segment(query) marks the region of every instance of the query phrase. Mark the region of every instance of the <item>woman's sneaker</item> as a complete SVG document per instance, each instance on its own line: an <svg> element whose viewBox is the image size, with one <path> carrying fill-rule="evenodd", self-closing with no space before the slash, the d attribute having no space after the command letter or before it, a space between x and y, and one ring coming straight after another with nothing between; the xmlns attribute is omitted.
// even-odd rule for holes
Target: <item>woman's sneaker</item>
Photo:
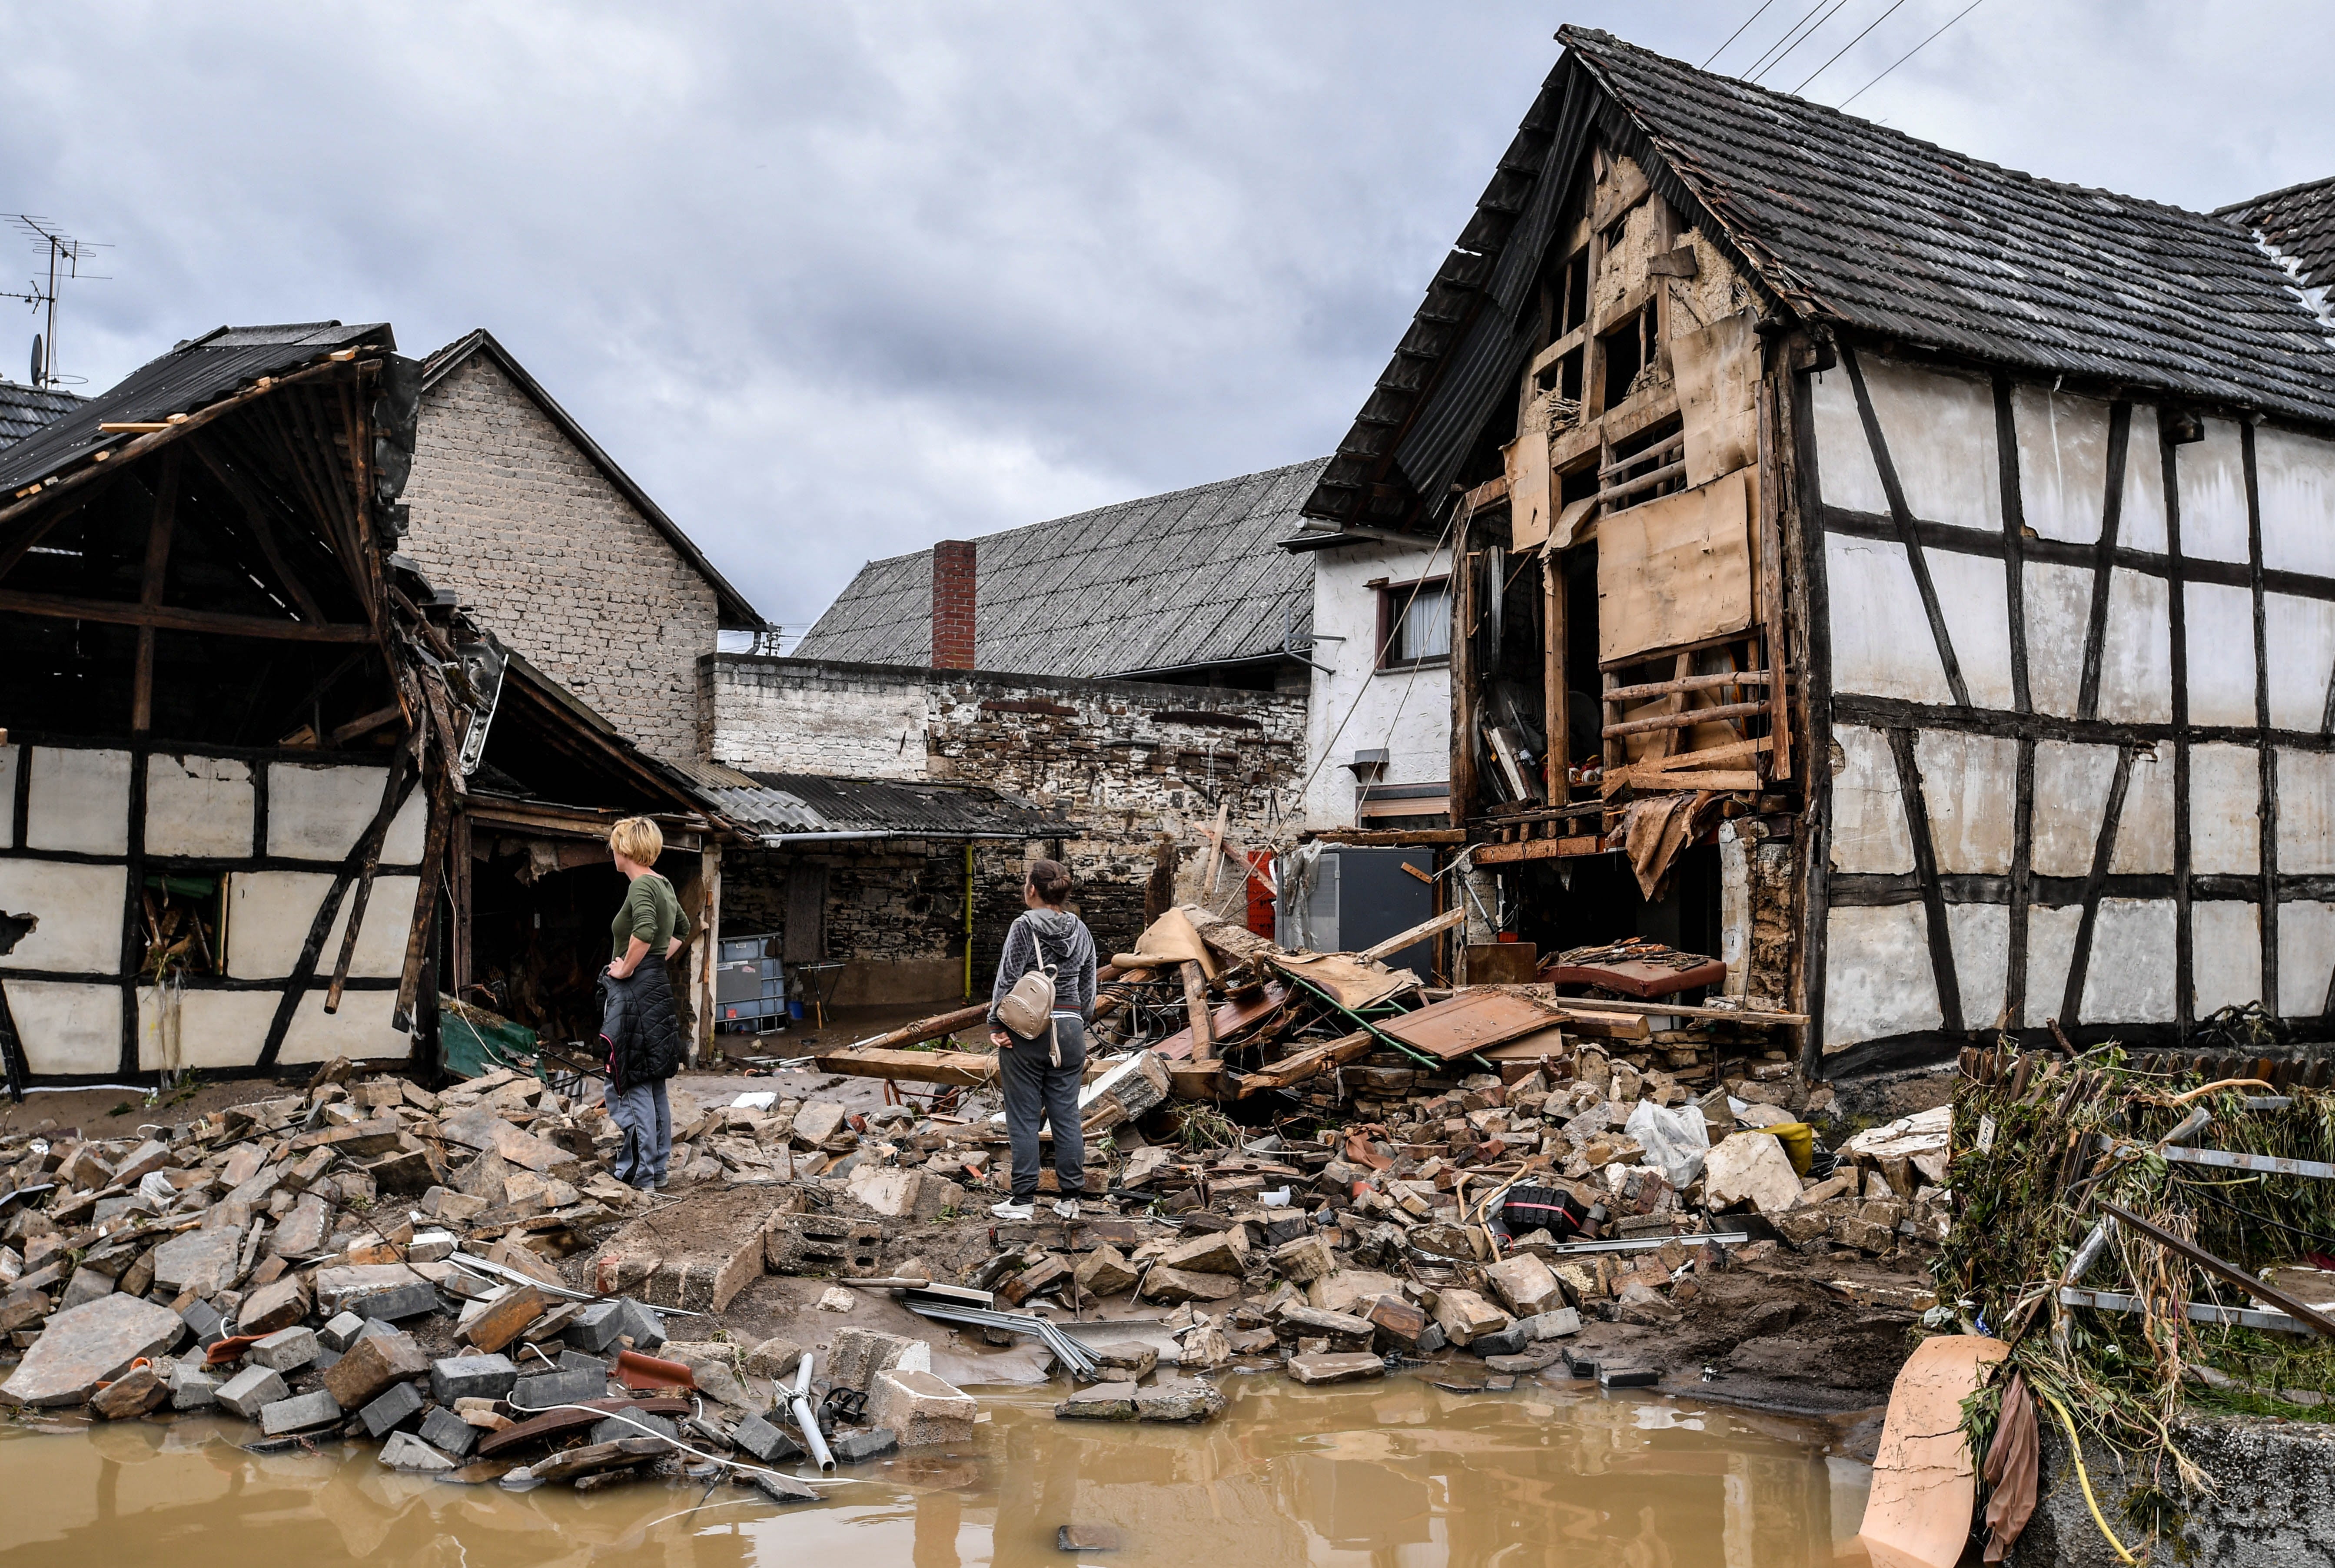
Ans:
<svg viewBox="0 0 2335 1568"><path fill-rule="evenodd" d="M1032 1220L1034 1216L1034 1203L1009 1200L993 1205L991 1212L994 1217L1009 1222Z"/></svg>

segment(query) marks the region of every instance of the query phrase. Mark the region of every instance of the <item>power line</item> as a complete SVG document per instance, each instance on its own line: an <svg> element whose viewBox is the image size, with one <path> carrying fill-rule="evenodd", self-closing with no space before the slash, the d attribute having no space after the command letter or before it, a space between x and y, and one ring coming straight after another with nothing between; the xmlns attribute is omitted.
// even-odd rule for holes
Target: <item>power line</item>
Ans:
<svg viewBox="0 0 2335 1568"><path fill-rule="evenodd" d="M1708 70L1711 63L1729 46L1773 4L1775 0L1760 0L1760 3L1749 18L1735 30L1701 64L1700 69Z"/></svg>
<svg viewBox="0 0 2335 1568"><path fill-rule="evenodd" d="M1938 29L1836 107L1843 109L1906 62L1983 2L1983 0L1971 0L1971 4L1959 12Z"/></svg>
<svg viewBox="0 0 2335 1568"><path fill-rule="evenodd" d="M1786 44L1796 40L1802 29L1817 19L1819 13L1824 11L1829 0L1816 0L1816 4L1787 30L1786 34L1768 47L1741 76L1746 82L1756 81L1757 74L1765 68Z"/></svg>
<svg viewBox="0 0 2335 1568"><path fill-rule="evenodd" d="M1894 0L1892 4L1876 18L1815 71L1792 90L1795 95L1801 93L1814 80L1826 70L1851 48L1860 42L1891 15L1904 4L1906 0Z"/></svg>
<svg viewBox="0 0 2335 1568"><path fill-rule="evenodd" d="M1759 74L1763 76L1768 72L1778 67L1826 24L1846 5L1847 0L1836 0L1831 10L1781 53L1762 69Z"/></svg>

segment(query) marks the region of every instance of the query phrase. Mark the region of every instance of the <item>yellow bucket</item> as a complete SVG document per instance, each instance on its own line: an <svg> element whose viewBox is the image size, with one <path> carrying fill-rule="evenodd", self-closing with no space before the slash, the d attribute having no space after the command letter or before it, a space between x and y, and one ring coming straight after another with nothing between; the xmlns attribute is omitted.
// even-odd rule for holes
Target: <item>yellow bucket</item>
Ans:
<svg viewBox="0 0 2335 1568"><path fill-rule="evenodd" d="M1776 1125L1759 1129L1777 1137L1782 1144L1796 1174L1805 1176L1810 1168L1814 1153L1815 1132L1811 1125L1804 1123L1788 1123Z"/></svg>

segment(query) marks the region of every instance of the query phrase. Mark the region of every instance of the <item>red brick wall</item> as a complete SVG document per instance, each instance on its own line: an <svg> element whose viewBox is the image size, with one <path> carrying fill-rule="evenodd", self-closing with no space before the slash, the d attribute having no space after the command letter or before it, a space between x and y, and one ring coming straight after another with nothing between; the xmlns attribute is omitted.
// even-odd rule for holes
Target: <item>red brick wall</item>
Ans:
<svg viewBox="0 0 2335 1568"><path fill-rule="evenodd" d="M932 667L969 670L975 668L975 544L971 541L944 541L937 542L933 548Z"/></svg>

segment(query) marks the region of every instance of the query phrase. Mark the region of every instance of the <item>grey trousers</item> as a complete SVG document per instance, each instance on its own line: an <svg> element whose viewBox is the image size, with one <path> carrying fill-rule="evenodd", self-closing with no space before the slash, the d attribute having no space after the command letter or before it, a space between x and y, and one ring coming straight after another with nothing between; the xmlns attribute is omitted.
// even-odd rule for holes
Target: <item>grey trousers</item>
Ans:
<svg viewBox="0 0 2335 1568"><path fill-rule="evenodd" d="M665 1079L633 1084L619 1093L611 1083L603 1100L624 1137L614 1169L615 1179L644 1190L665 1179L672 1145L670 1113Z"/></svg>
<svg viewBox="0 0 2335 1568"><path fill-rule="evenodd" d="M1041 1128L1051 1123L1058 1184L1062 1196L1078 1195L1083 1187L1084 1152L1078 1102L1086 1052L1085 1024L1077 1015L1059 1012L1054 1015L1061 1066L1051 1066L1048 1040L1015 1040L1000 1052L1002 1086L1012 1152L1012 1196L1016 1202L1031 1202L1037 1194L1042 1166Z"/></svg>

